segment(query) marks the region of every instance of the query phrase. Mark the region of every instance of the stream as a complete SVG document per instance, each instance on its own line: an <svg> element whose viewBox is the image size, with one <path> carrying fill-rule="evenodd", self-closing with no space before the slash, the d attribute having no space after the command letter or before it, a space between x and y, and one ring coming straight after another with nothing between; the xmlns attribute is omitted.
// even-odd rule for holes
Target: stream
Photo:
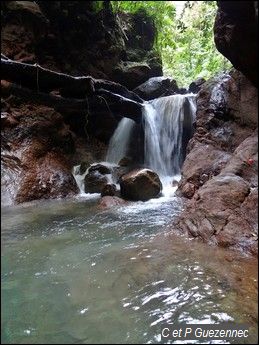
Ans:
<svg viewBox="0 0 259 345"><path fill-rule="evenodd" d="M1 339L3 344L50 344L159 343L161 324L178 322L185 323L220 323L226 321L249 324L250 334L247 343L257 343L257 268L256 259L244 257L240 254L204 245L169 232L171 221L181 209L181 200L176 197L164 197L146 202L132 202L126 205L106 210L98 208L98 195L87 196L73 199L31 202L16 206L2 208L2 296Z"/></svg>

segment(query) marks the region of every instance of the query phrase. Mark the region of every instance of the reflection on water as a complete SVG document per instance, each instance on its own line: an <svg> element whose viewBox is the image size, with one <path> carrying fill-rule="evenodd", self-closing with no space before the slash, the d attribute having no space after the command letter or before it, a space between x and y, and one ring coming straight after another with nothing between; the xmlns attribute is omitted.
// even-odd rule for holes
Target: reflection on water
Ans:
<svg viewBox="0 0 259 345"><path fill-rule="evenodd" d="M96 344L109 343L155 343L160 341L160 323L171 322L204 323L216 323L230 320L237 322L247 323L252 327L249 342L256 343L257 337L257 272L255 259L243 258L236 254L213 248L167 234L166 228L172 218L181 209L177 199L164 200L160 203L156 200L146 203L141 202L104 211L97 208L95 200L51 201L3 209L2 214L2 343L74 343L92 343Z"/></svg>

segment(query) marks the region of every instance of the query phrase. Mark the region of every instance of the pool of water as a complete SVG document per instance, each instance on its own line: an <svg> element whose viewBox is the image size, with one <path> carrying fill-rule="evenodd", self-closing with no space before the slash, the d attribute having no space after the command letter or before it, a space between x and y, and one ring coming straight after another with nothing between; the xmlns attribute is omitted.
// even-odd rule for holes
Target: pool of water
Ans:
<svg viewBox="0 0 259 345"><path fill-rule="evenodd" d="M107 210L100 210L97 198L90 200L81 198L71 200L38 202L12 207L2 208L2 307L1 312L2 344L51 344L160 343L160 324L181 322L186 323L218 323L229 321L248 324L250 328L250 336L246 343L257 343L257 260L203 245L172 234L169 230L172 219L181 209L181 204L177 198L155 200L135 203Z"/></svg>

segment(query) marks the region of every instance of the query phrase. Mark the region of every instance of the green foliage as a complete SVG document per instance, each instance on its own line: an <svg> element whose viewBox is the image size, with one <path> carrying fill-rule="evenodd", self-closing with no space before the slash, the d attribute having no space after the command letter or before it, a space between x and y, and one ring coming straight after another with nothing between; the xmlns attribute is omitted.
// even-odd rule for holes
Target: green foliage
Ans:
<svg viewBox="0 0 259 345"><path fill-rule="evenodd" d="M180 86L186 86L192 81L200 77L207 79L220 72L230 69L231 65L216 49L214 42L213 29L217 6L215 1L186 1L185 5L180 17L176 15L175 1L111 1L112 6L115 13L122 11L133 13L143 9L149 16L153 18L157 31L156 43L154 48L161 54L163 63L164 75L171 76L176 79ZM103 1L97 1L99 4Z"/></svg>
<svg viewBox="0 0 259 345"><path fill-rule="evenodd" d="M171 24L173 23L175 16L175 8L170 1L111 1L113 8L115 12L123 11L133 13L143 10L153 19L157 30L156 44L155 48L161 53L161 48L167 45L173 46L175 43L171 34Z"/></svg>
<svg viewBox="0 0 259 345"><path fill-rule="evenodd" d="M172 75L181 85L187 85L193 80L200 77L207 79L220 72L230 69L231 65L226 58L217 51L214 41L213 28L217 8L215 1L186 1L183 11L180 18L175 18L174 24L172 22L173 30L172 34L177 45L174 50L170 47L162 48L162 53L165 75Z"/></svg>

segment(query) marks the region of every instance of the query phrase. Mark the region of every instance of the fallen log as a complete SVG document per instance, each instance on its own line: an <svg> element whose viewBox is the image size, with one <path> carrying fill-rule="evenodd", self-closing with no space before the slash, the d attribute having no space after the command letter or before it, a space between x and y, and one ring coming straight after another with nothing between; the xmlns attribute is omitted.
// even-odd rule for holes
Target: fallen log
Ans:
<svg viewBox="0 0 259 345"><path fill-rule="evenodd" d="M85 113L90 110L90 112L94 116L94 111L91 112L92 108L100 110L104 109L111 112L114 117L120 119L123 117L129 118L138 123L141 121L143 104L131 100L117 94L114 94L106 90L100 89L98 93L92 97L82 99L66 98L33 90L20 86L16 84L1 80L2 95L7 96L12 95L34 103L41 104L54 108L56 111L67 114L72 113Z"/></svg>
<svg viewBox="0 0 259 345"><path fill-rule="evenodd" d="M89 76L83 77L75 77L65 74L57 72L52 71L42 67L36 64L32 65L11 60L6 60L1 57L1 65L2 79L10 81L22 86L40 91L48 92L62 88L79 89L82 94L82 92L90 94L94 92L93 78Z"/></svg>
<svg viewBox="0 0 259 345"><path fill-rule="evenodd" d="M124 97L138 102L143 104L143 99L125 87L117 83L101 79L95 79L90 76L75 77L70 75L49 70L36 64L32 65L11 60L4 56L1 56L1 63L2 79L7 80L16 84L39 91L48 92L55 90L61 90L61 94L76 96L80 98L91 95L101 89L116 93Z"/></svg>

